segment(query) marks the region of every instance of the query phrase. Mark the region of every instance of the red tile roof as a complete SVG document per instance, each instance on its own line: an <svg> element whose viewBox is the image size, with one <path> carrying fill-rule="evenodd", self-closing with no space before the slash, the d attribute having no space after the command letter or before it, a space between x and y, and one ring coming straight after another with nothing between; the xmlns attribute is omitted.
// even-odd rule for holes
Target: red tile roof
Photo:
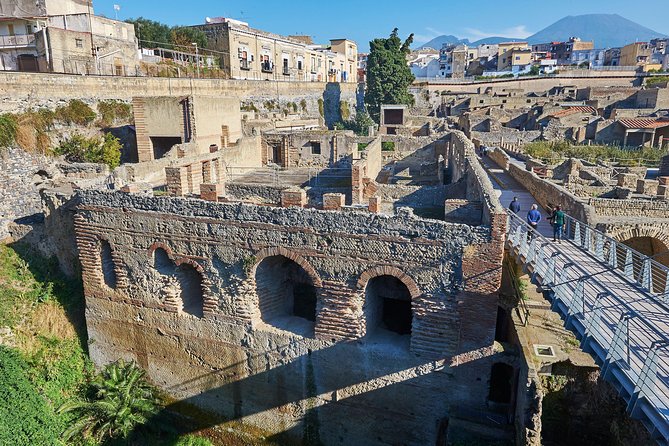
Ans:
<svg viewBox="0 0 669 446"><path fill-rule="evenodd" d="M597 110L593 107L589 106L571 106L567 108L551 114L550 116L557 118L565 117L570 115L579 113L590 114L596 114Z"/></svg>
<svg viewBox="0 0 669 446"><path fill-rule="evenodd" d="M617 121L626 128L631 129L648 129L659 128L669 126L669 119L665 118L625 118Z"/></svg>

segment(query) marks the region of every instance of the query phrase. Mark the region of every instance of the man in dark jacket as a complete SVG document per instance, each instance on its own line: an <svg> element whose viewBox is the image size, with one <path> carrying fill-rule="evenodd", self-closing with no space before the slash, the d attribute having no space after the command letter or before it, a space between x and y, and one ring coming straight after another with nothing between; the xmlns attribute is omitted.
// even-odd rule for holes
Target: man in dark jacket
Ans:
<svg viewBox="0 0 669 446"><path fill-rule="evenodd" d="M509 206L509 209L513 212L517 214L519 213L521 209L520 204L517 197L514 197L512 201Z"/></svg>

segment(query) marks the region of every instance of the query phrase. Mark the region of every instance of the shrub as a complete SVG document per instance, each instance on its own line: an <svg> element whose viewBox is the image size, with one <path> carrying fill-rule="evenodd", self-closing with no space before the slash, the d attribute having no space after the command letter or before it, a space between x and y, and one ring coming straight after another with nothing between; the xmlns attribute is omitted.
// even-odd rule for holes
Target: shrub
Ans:
<svg viewBox="0 0 669 446"><path fill-rule="evenodd" d="M524 149L527 154L533 157L553 163L565 158L578 158L594 162L598 160L616 162L624 166L632 166L642 164L658 165L661 157L667 154L664 150L646 147L639 149L633 149L602 145L594 145L590 146L580 145L573 145L567 141L556 141L552 142L540 141L530 143L525 145Z"/></svg>
<svg viewBox="0 0 669 446"><path fill-rule="evenodd" d="M340 115L342 120L346 121L350 119L351 112L350 111L348 102L344 101L340 101Z"/></svg>
<svg viewBox="0 0 669 446"><path fill-rule="evenodd" d="M58 107L55 112L55 118L60 122L67 124L87 125L91 123L96 119L97 115L93 109L82 101L75 99L73 99L65 106Z"/></svg>
<svg viewBox="0 0 669 446"><path fill-rule="evenodd" d="M6 148L14 144L16 139L17 131L17 124L16 119L13 115L9 114L2 114L0 117L0 148Z"/></svg>
<svg viewBox="0 0 669 446"><path fill-rule="evenodd" d="M205 438L192 435L188 435L180 438L173 446L213 446L212 442Z"/></svg>
<svg viewBox="0 0 669 446"><path fill-rule="evenodd" d="M385 141L387 142L382 142L382 151L394 151L395 149L395 143L393 142Z"/></svg>
<svg viewBox="0 0 669 446"><path fill-rule="evenodd" d="M111 439L128 439L136 428L146 424L152 416L158 414L159 402L156 389L145 380L145 372L133 363L127 363L122 360L118 361L108 365L103 370L92 382L89 396L84 399L73 399L65 403L58 409L58 413L73 413L76 417L75 421L63 433L64 440L69 440L79 436L86 438L93 438L99 442Z"/></svg>
<svg viewBox="0 0 669 446"><path fill-rule="evenodd" d="M103 138L87 138L78 133L73 135L67 140L62 143L54 152L58 155L64 155L69 162L86 162L107 164L112 170L120 165L121 147L120 141L110 133L106 133Z"/></svg>
<svg viewBox="0 0 669 446"><path fill-rule="evenodd" d="M657 76L653 77L647 78L646 83L647 86L651 86L655 85L669 81L669 76Z"/></svg>
<svg viewBox="0 0 669 446"><path fill-rule="evenodd" d="M46 400L41 397L34 386L26 376L28 366L19 353L0 345L0 444L35 445L49 445L56 444L58 439L58 431L56 422Z"/></svg>
<svg viewBox="0 0 669 446"><path fill-rule="evenodd" d="M318 101L318 107L319 113L321 117L324 117L324 102L322 98L319 98Z"/></svg>
<svg viewBox="0 0 669 446"><path fill-rule="evenodd" d="M375 124L371 117L367 112L363 111L359 111L356 115L355 120L347 120L341 121L335 124L335 128L339 130L350 130L355 131L356 135L363 136L367 136L369 131L369 127L375 125Z"/></svg>
<svg viewBox="0 0 669 446"><path fill-rule="evenodd" d="M130 124L132 120L132 109L131 105L117 100L110 100L104 101L98 103L97 107L100 117L97 124L101 127L109 127L117 123Z"/></svg>
<svg viewBox="0 0 669 446"><path fill-rule="evenodd" d="M300 106L303 112L306 112L307 110L307 101L304 99L303 98L300 102Z"/></svg>

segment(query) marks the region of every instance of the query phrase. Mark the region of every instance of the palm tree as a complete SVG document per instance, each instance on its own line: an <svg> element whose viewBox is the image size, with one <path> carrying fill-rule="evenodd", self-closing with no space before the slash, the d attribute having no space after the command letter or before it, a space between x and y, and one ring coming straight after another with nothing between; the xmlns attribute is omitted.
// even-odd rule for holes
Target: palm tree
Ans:
<svg viewBox="0 0 669 446"><path fill-rule="evenodd" d="M121 359L111 364L107 365L101 373L95 377L91 383L91 394L89 398L83 399L74 399L63 404L57 411L76 414L76 418L72 425L65 430L62 438L69 440L80 434L86 437L92 437L100 442L107 439L127 439L136 428L147 423L150 417L156 414L159 406L155 388L146 381L145 372L133 362L127 363Z"/></svg>

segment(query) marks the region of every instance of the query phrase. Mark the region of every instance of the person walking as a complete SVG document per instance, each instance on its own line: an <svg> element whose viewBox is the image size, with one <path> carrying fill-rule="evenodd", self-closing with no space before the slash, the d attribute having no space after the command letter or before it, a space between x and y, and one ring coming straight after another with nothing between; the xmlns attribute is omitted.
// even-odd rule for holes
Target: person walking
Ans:
<svg viewBox="0 0 669 446"><path fill-rule="evenodd" d="M561 243L563 236L563 230L565 223L565 213L562 211L560 206L556 206L552 216L553 234L554 236L553 241L556 242Z"/></svg>
<svg viewBox="0 0 669 446"><path fill-rule="evenodd" d="M520 204L518 200L518 197L514 197L512 201L509 206L509 209L516 214L517 214L520 212L521 208Z"/></svg>
<svg viewBox="0 0 669 446"><path fill-rule="evenodd" d="M528 239L532 239L533 233L537 228L539 223L542 219L542 217L537 205L538 204L533 204L530 210L527 215L526 219L531 229L528 233Z"/></svg>

